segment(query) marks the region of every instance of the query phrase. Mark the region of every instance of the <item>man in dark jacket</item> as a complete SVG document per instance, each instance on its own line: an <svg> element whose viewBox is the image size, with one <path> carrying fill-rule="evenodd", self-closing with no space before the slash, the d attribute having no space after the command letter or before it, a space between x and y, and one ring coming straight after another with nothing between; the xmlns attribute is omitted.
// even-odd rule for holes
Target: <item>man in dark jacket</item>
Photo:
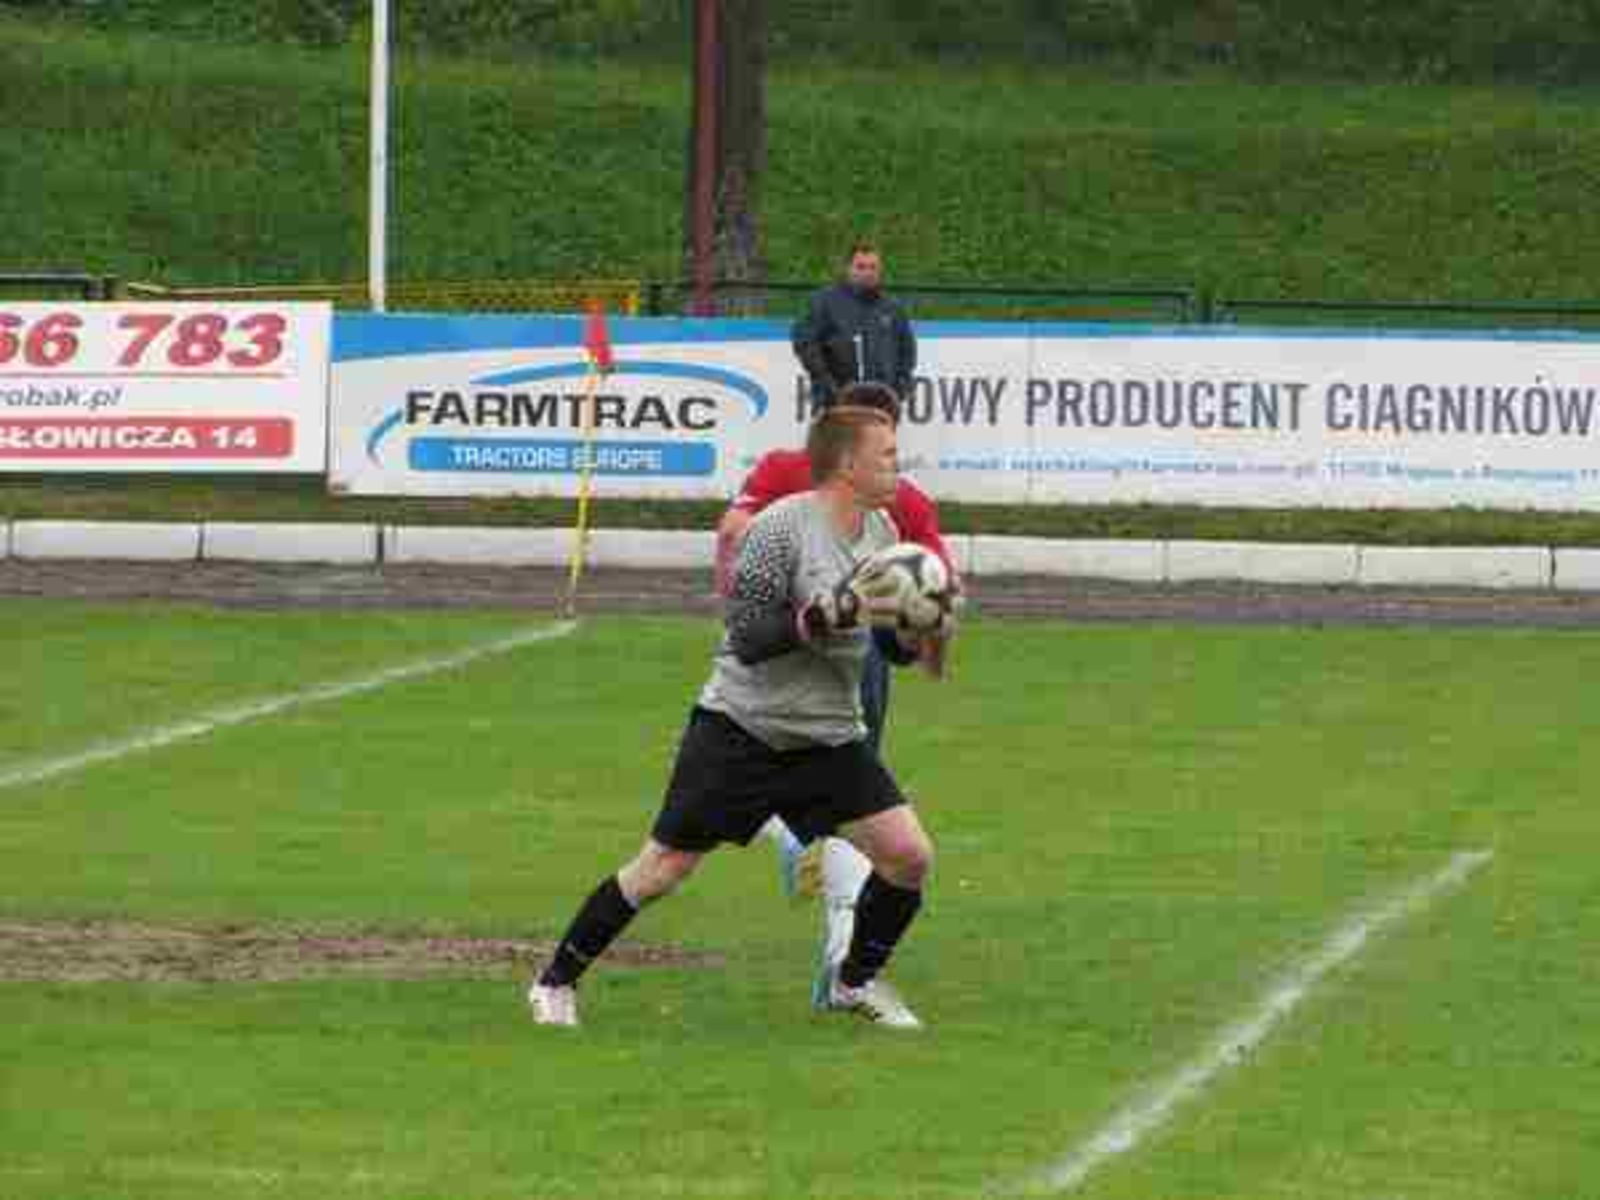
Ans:
<svg viewBox="0 0 1600 1200"><path fill-rule="evenodd" d="M882 291L882 257L876 246L860 242L851 249L845 280L813 294L807 313L795 323L791 336L795 352L810 378L814 404L830 402L837 390L852 382L871 381L890 385L904 404L909 397L917 359L916 341L908 319L899 305Z"/></svg>

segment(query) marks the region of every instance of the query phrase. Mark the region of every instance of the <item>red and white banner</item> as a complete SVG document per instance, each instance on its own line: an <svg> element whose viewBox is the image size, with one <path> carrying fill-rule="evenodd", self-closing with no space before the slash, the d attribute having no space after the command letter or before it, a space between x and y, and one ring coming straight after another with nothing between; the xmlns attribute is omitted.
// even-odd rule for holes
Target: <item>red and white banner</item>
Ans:
<svg viewBox="0 0 1600 1200"><path fill-rule="evenodd" d="M331 306L323 303L0 303L0 472L321 472L327 467L326 428Z"/></svg>

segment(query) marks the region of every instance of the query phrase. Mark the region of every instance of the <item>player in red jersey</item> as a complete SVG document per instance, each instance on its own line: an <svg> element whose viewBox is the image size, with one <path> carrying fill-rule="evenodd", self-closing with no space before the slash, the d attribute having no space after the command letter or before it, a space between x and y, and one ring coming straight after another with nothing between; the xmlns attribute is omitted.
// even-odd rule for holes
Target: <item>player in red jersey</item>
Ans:
<svg viewBox="0 0 1600 1200"><path fill-rule="evenodd" d="M854 925L854 903L872 865L849 841L829 837L810 851L775 817L763 830L779 848L786 889L793 895L820 893L824 907L824 932L817 988L822 987L828 971L849 948ZM724 595L746 531L757 514L780 499L813 489L810 459L804 449L771 451L759 460L717 527L716 574L719 594ZM921 488L902 475L888 512L902 540L916 542L939 556L959 589L955 566L940 530L936 504ZM867 661L861 688L863 716L868 729L868 741L875 752L880 749L887 715L890 666L876 653ZM901 408L895 392L884 383L864 382L848 384L823 405L859 406L882 410L898 423ZM945 639L930 639L920 664L935 676L943 674L947 650ZM821 1003L822 994L814 987L814 1001Z"/></svg>
<svg viewBox="0 0 1600 1200"><path fill-rule="evenodd" d="M778 499L812 489L809 457L804 449L779 449L764 455L746 478L740 492L718 525L717 576L719 594L726 594L726 584L746 529L754 516ZM918 543L938 555L954 575L954 565L940 529L936 503L915 483L902 475L890 513L903 540ZM885 395L895 417L899 408L886 386L860 383L846 389L850 396L841 398L840 403L859 403L882 408ZM880 403L869 403L861 394L873 392Z"/></svg>

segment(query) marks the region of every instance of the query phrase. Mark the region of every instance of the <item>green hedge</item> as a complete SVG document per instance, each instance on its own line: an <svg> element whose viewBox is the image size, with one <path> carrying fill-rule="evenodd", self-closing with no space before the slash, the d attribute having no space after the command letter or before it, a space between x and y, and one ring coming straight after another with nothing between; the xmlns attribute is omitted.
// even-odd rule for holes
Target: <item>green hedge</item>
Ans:
<svg viewBox="0 0 1600 1200"><path fill-rule="evenodd" d="M681 5L652 0L391 0L392 31L399 44L470 55L503 53L508 49L582 53L598 47L615 50L656 46L661 35L685 28ZM8 0L0 6L35 15L53 15L103 29L123 29L192 36L233 43L270 42L331 46L367 36L372 0L120 0Z"/></svg>
<svg viewBox="0 0 1600 1200"><path fill-rule="evenodd" d="M1600 513L1471 510L1279 509L1208 508L1190 505L1108 504L1007 505L943 502L940 517L947 532L1074 538L1198 539L1385 545L1517 545L1587 547L1600 545ZM346 522L440 525L566 527L574 521L574 501L562 499L459 498L443 499L330 496L321 477L219 476L112 477L0 476L0 519L31 519ZM654 501L599 498L592 513L598 528L711 529L724 509L722 501Z"/></svg>
<svg viewBox="0 0 1600 1200"><path fill-rule="evenodd" d="M821 279L834 269L840 248L862 232L885 243L893 281L1074 286L1197 285L1224 296L1471 300L1594 300L1600 228L1600 131L1591 97L1508 87L1243 83L1225 72L1151 83L1088 67L944 66L924 63L894 68L777 64L769 92L770 165L764 197L766 255L772 279ZM359 280L365 271L366 71L361 51L205 44L144 34L107 34L0 15L0 179L0 271L71 267L179 286ZM688 89L682 65L636 61L499 63L415 55L396 73L392 269L395 279L677 278L679 271Z"/></svg>
<svg viewBox="0 0 1600 1200"><path fill-rule="evenodd" d="M954 57L1010 60L1097 61L1163 66L1223 63L1255 74L1433 80L1507 80L1580 83L1600 78L1600 7L1591 0L1406 0L1197 0L984 0L769 0L776 56L870 62L909 57ZM396 36L405 44L467 54L540 52L583 56L596 51L677 55L687 43L687 0L394 0ZM371 0L10 0L0 8L61 15L108 28L137 28L234 41L268 40L327 46L363 35Z"/></svg>

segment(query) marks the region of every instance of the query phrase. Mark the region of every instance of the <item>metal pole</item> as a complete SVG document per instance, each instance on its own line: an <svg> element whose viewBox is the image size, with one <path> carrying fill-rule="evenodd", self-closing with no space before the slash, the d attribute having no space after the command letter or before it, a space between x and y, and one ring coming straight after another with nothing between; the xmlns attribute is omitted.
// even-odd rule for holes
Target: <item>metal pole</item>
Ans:
<svg viewBox="0 0 1600 1200"><path fill-rule="evenodd" d="M697 0L696 53L694 77L695 132L693 205L693 313L708 316L712 310L713 254L717 131L718 51L719 0Z"/></svg>
<svg viewBox="0 0 1600 1200"><path fill-rule="evenodd" d="M372 23L369 150L370 154L369 198L369 298L372 311L383 312L386 306L387 274L387 239L390 15L389 0L373 0Z"/></svg>

